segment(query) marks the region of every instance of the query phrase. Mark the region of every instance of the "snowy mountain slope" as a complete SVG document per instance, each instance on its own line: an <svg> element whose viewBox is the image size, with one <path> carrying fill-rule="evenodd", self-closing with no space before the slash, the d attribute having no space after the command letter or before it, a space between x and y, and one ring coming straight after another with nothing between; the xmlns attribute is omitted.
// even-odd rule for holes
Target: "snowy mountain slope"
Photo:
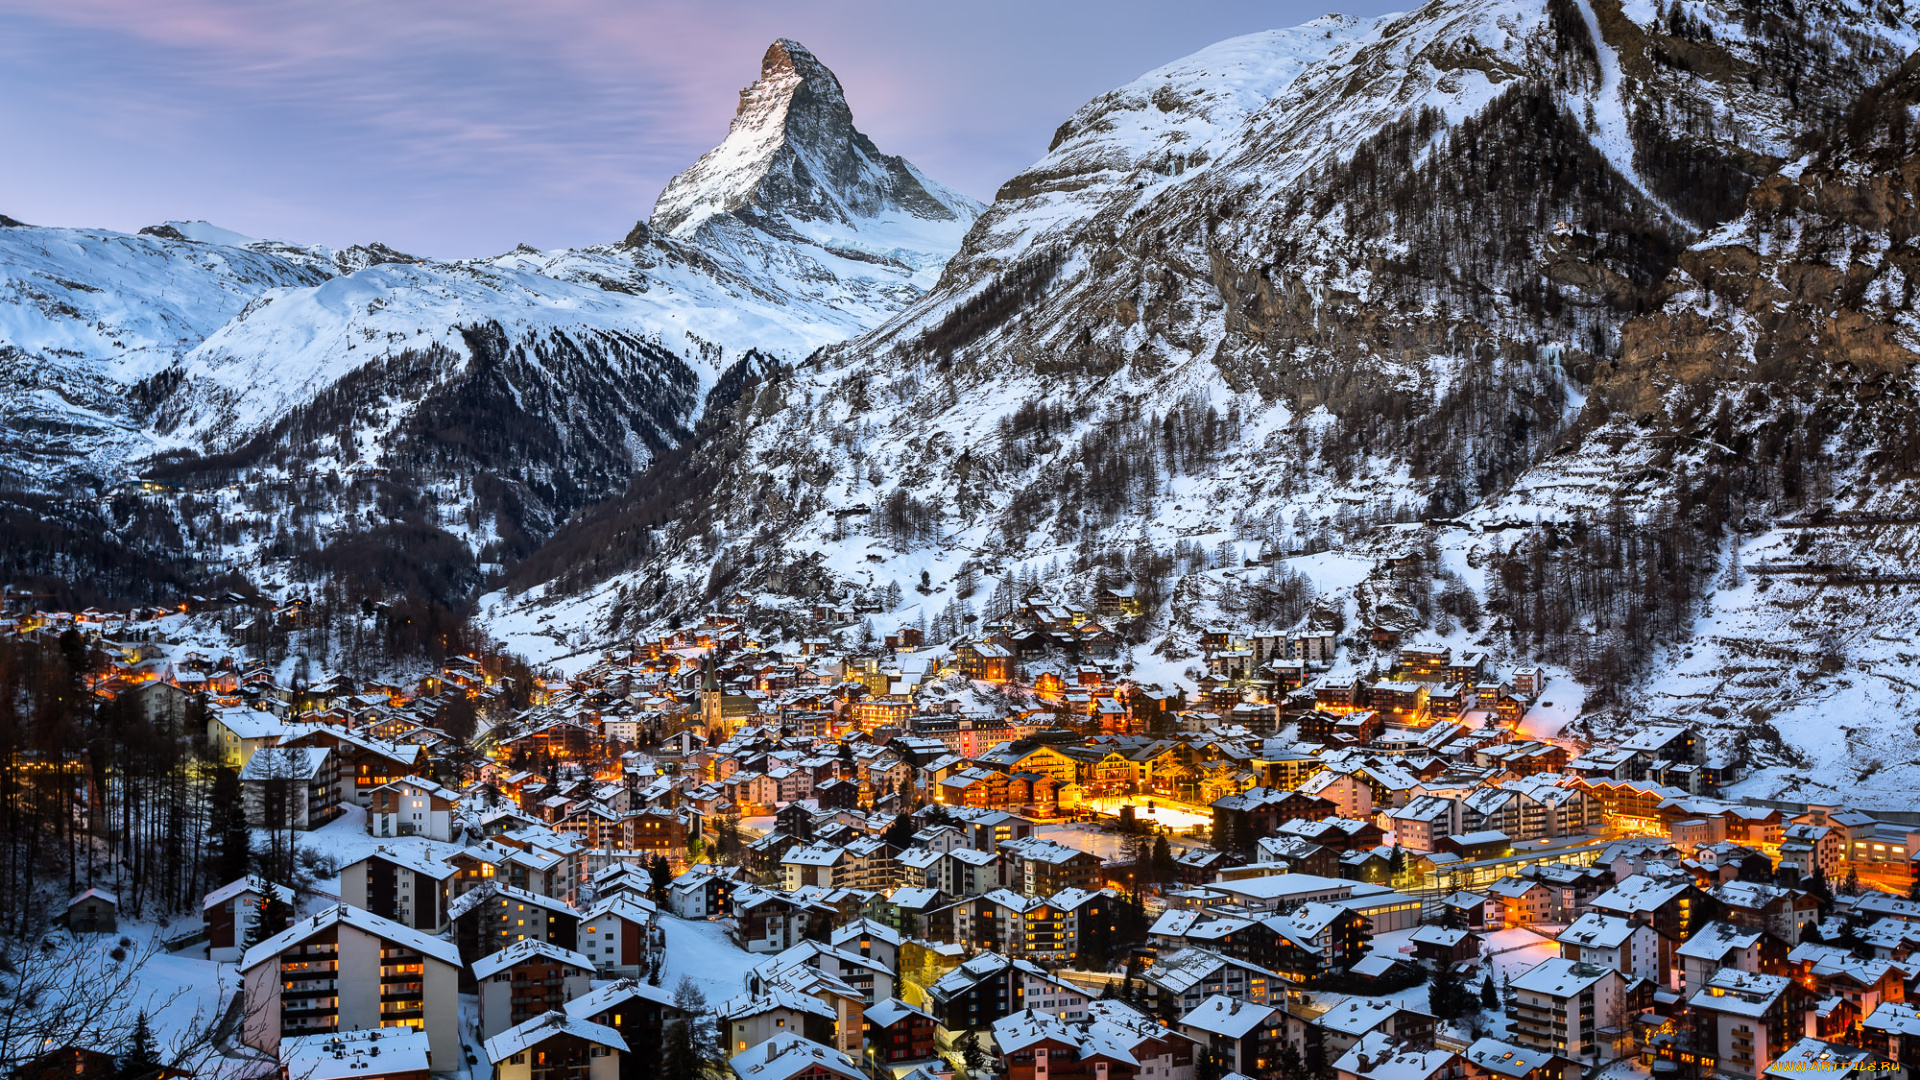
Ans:
<svg viewBox="0 0 1920 1080"><path fill-rule="evenodd" d="M1920 736L1909 720L1920 675L1913 593L1920 559L1920 445L1920 329L1911 284L1920 226L1920 145L1911 124L1920 99L1920 59L1909 59L1885 86L1865 95L1817 149L1756 186L1742 214L1685 252L1662 290L1660 306L1625 326L1620 359L1603 372L1577 440L1483 512L1484 519L1528 517L1566 522L1621 511L1653 520L1702 520L1721 543L1704 554L1709 581L1687 640L1655 657L1631 701L1649 713L1704 723L1716 744L1746 758L1756 772L1742 787L1753 794L1832 798L1866 789L1920 796Z"/></svg>
<svg viewBox="0 0 1920 1080"><path fill-rule="evenodd" d="M99 465L142 451L147 445L128 389L171 365L268 289L314 285L325 273L268 254L164 238L91 230L13 226L0 229L0 404L0 485L48 488L73 475L105 475Z"/></svg>
<svg viewBox="0 0 1920 1080"><path fill-rule="evenodd" d="M182 358L178 387L157 409L155 431L180 446L225 451L305 403L367 363L394 354L440 348L466 352L466 329L494 325L514 341L659 329L650 335L676 356L698 355L693 323L709 330L696 303L665 304L519 270L484 265L387 264L374 266L310 288L269 291ZM709 384L717 373L708 367L701 378Z"/></svg>
<svg viewBox="0 0 1920 1080"><path fill-rule="evenodd" d="M179 493L116 491L106 536L278 583L393 563L392 552L442 558L449 568L401 567L381 582L396 589L424 581L435 599L454 604L483 571L525 555L569 513L619 488L631 472L690 435L710 394L724 399L747 373L800 358L880 324L927 289L980 207L875 148L855 127L836 78L796 44L777 43L766 76L751 92L765 109L755 122L768 158L743 189L698 166L676 182L675 196L711 208L676 235L641 223L621 242L573 251L516 250L492 259L446 263L367 243L342 250L251 238L204 222L170 222L121 238L7 228L16 301L0 315L1 376L28 391L8 397L0 485L63 495L83 473L98 490L139 471ZM68 524L95 535L100 507L74 507ZM47 504L35 502L22 521L47 517ZM51 540L18 550L55 551Z"/></svg>

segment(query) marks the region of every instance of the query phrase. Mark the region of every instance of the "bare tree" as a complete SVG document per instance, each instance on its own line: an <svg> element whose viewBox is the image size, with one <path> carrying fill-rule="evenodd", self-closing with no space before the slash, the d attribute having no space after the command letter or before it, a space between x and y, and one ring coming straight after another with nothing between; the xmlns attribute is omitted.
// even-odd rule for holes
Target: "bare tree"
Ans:
<svg viewBox="0 0 1920 1080"><path fill-rule="evenodd" d="M115 1052L122 1046L139 1013L151 1017L176 1009L188 991L158 992L141 981L138 971L161 950L156 942L135 949L125 937L116 945L109 939L74 937L58 932L34 943L0 939L0 999L9 1006L0 1010L0 1075L7 1075L50 1050L72 1045ZM160 1035L154 1048L163 1064L193 1075L218 1054L216 1035L220 1018L198 1008L187 1024L171 1023Z"/></svg>

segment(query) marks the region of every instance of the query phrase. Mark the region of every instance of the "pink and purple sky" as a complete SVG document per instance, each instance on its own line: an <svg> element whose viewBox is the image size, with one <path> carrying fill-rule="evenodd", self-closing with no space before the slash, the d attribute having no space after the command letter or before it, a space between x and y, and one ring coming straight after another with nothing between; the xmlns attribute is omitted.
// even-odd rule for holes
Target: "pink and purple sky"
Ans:
<svg viewBox="0 0 1920 1080"><path fill-rule="evenodd" d="M1167 0L992 0L978 3L641 0L0 0L0 147L0 212L31 223L133 229L168 219L203 219L247 234L339 246L376 239L422 255L474 258L525 243L544 248L600 243L623 236L669 178L723 138L739 89L755 77L764 47L781 35L802 41L842 78L858 124L886 152L905 155L933 177L987 202L999 184L1042 154L1055 127L1088 98L1225 37L1300 23L1329 11L1332 0ZM1365 15L1390 9L1377 1L1342 9Z"/></svg>

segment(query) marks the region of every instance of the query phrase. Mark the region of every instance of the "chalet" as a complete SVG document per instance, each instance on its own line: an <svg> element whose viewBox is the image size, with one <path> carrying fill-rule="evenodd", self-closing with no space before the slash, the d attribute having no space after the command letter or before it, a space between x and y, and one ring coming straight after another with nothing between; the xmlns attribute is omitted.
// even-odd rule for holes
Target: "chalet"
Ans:
<svg viewBox="0 0 1920 1080"><path fill-rule="evenodd" d="M1449 1048L1408 1045L1384 1033L1370 1033L1333 1061L1334 1080L1446 1080L1463 1074L1465 1070L1459 1053Z"/></svg>
<svg viewBox="0 0 1920 1080"><path fill-rule="evenodd" d="M322 747L330 750L342 783L340 797L363 807L371 807L373 790L396 780L413 775L425 762L425 751L418 745L389 743L326 725L290 725L280 745L284 747Z"/></svg>
<svg viewBox="0 0 1920 1080"><path fill-rule="evenodd" d="M1616 970L1563 958L1547 959L1510 981L1512 996L1507 1006L1508 1038L1528 1050L1597 1060L1615 1058L1614 1046L1627 1036L1627 978Z"/></svg>
<svg viewBox="0 0 1920 1080"><path fill-rule="evenodd" d="M484 1038L490 1038L537 1016L560 1008L569 1000L583 995L590 989L595 967L584 955L537 940L523 940L473 962L472 972L479 988L480 1026Z"/></svg>
<svg viewBox="0 0 1920 1080"><path fill-rule="evenodd" d="M1733 1075L1756 1076L1766 1071L1776 1058L1787 1052L1804 1034L1800 991L1788 976L1750 973L1729 968L1719 971L1701 988L1688 997L1692 1043L1701 1059L1700 1064Z"/></svg>
<svg viewBox="0 0 1920 1080"><path fill-rule="evenodd" d="M294 910L295 896L293 890L283 885L274 885L252 877L243 877L207 894L203 901L203 921L207 931L208 959L218 962L234 962L240 958L243 945L260 913L261 905L270 894L290 913Z"/></svg>
<svg viewBox="0 0 1920 1080"><path fill-rule="evenodd" d="M1582 1070L1578 1063L1556 1053L1532 1049L1512 1042L1483 1037L1471 1044L1462 1054L1470 1069L1477 1070L1489 1080L1579 1080Z"/></svg>
<svg viewBox="0 0 1920 1080"><path fill-rule="evenodd" d="M617 1031L630 1047L662 1047L666 1023L685 1014L673 1004L671 993L632 979L620 979L600 985L590 992L567 1001L564 1008L567 1014ZM659 1074L660 1055L652 1053L629 1053L621 1057L619 1080L651 1080Z"/></svg>
<svg viewBox="0 0 1920 1080"><path fill-rule="evenodd" d="M1721 920L1706 925L1673 951L1678 967L1679 989L1682 994L1690 994L1705 987L1715 973L1723 969L1732 969L1757 974L1785 974L1787 946L1759 929L1737 926Z"/></svg>
<svg viewBox="0 0 1920 1080"><path fill-rule="evenodd" d="M87 889L68 901L61 917L61 923L74 933L106 933L117 931L118 900L114 893L96 887Z"/></svg>
<svg viewBox="0 0 1920 1080"><path fill-rule="evenodd" d="M244 767L256 751L264 747L277 745L287 732L281 720L266 712L242 707L216 707L209 710L207 722L208 741L225 765L236 768Z"/></svg>
<svg viewBox="0 0 1920 1080"><path fill-rule="evenodd" d="M1277 1063L1282 1037L1284 1020L1280 1009L1213 994L1180 1017L1177 1029L1235 1073L1248 1076L1270 1074Z"/></svg>
<svg viewBox="0 0 1920 1080"><path fill-rule="evenodd" d="M493 1069L494 1080L620 1080L622 1057L632 1050L622 1035L613 1028L556 1010L539 1015L489 1038L483 1044L484 1052Z"/></svg>
<svg viewBox="0 0 1920 1080"><path fill-rule="evenodd" d="M793 1032L782 1032L735 1055L727 1062L736 1080L869 1080L853 1057Z"/></svg>
<svg viewBox="0 0 1920 1080"><path fill-rule="evenodd" d="M650 901L628 894L616 894L609 896L603 895L582 915L579 950L589 958L600 976L614 978L638 978L648 973L655 944L655 907Z"/></svg>
<svg viewBox="0 0 1920 1080"><path fill-rule="evenodd" d="M369 796L368 830L375 837L421 836L434 841L447 842L454 840L454 812L459 802L458 794L434 782L414 776L406 776L371 789Z"/></svg>
<svg viewBox="0 0 1920 1080"><path fill-rule="evenodd" d="M954 657L963 674L972 679L997 683L1013 682L1015 660L1012 652L1008 647L991 642L962 643L954 648Z"/></svg>
<svg viewBox="0 0 1920 1080"><path fill-rule="evenodd" d="M870 1052L882 1066L891 1066L899 1063L932 1060L935 1056L935 1033L939 1023L933 1015L896 998L888 998L864 1010L866 1042Z"/></svg>

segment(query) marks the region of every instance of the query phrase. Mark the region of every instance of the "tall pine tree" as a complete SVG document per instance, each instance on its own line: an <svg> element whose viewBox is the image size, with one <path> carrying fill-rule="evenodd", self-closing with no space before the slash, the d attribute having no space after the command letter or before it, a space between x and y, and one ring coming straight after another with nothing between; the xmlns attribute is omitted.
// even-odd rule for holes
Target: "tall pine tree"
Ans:
<svg viewBox="0 0 1920 1080"><path fill-rule="evenodd" d="M230 767L223 766L217 769L207 794L207 814L214 850L209 857L209 887L217 888L246 876L252 860L250 829L245 818L242 788L238 771Z"/></svg>

